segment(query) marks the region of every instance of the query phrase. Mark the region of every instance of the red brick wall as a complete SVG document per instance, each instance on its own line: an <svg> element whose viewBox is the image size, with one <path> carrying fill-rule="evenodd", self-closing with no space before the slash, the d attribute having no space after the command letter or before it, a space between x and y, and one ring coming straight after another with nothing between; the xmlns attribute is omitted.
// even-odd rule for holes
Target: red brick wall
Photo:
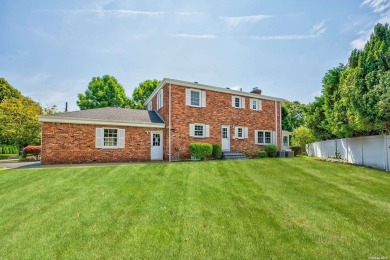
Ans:
<svg viewBox="0 0 390 260"><path fill-rule="evenodd" d="M255 144L255 130L265 130L276 131L275 122L275 102L268 100L262 100L262 111L249 110L250 97L245 97L245 109L232 108L232 94L210 91L206 91L206 107L194 107L186 106L185 101L185 87L172 85L171 89L172 103L171 113L172 129L172 155L174 152L174 147L180 148L180 158L190 158L189 148L189 144L193 142L205 142L213 144L217 143L221 145L221 125L227 125L231 126L230 130L231 141L230 143L231 151L238 151L242 152L249 151L256 153L263 147ZM210 125L210 138L195 138L189 136L189 123L202 123ZM164 119L166 123L166 127L168 127L168 117L169 85L167 84L164 89L164 108L159 113ZM248 133L249 135L247 139L234 139L234 129L232 126L237 126L248 127ZM280 102L277 102L277 115L278 133L277 142L280 150L280 144L281 133L280 124ZM166 131L165 136L164 158L167 159L169 155L168 150L168 131ZM153 102L153 107L156 102L154 97Z"/></svg>
<svg viewBox="0 0 390 260"><path fill-rule="evenodd" d="M161 131L165 129L153 128L135 127L113 126L92 125L80 124L54 123L43 123L42 132L42 153L41 164L48 164L77 163L104 162L119 162L142 161L150 161L150 152L151 148L150 139L150 131ZM95 148L95 136L96 128L118 128L125 129L125 148L121 149L109 149Z"/></svg>

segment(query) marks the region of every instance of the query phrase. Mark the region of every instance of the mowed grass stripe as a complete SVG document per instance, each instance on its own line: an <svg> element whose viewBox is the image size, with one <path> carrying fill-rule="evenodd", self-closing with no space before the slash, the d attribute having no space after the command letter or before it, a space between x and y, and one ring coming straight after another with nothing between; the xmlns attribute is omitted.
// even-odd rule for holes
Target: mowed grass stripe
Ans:
<svg viewBox="0 0 390 260"><path fill-rule="evenodd" d="M121 166L53 168L9 170L0 173L0 234L0 258L114 258L118 257L147 258L341 258L358 258L388 254L390 226L388 215L390 203L389 190L390 179L387 173L361 167L322 162L309 158L271 159L236 161L219 161L176 163L137 164Z"/></svg>

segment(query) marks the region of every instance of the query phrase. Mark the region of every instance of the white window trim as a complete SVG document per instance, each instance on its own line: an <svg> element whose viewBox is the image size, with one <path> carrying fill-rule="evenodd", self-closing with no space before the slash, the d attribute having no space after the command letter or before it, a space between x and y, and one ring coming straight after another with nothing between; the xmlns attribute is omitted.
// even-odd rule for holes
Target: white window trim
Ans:
<svg viewBox="0 0 390 260"><path fill-rule="evenodd" d="M148 104L148 110L151 111L152 111L152 106L153 108L152 103L152 99Z"/></svg>
<svg viewBox="0 0 390 260"><path fill-rule="evenodd" d="M210 135L210 129L209 125L201 123L193 123L195 124L190 124L190 137L197 138L208 138ZM195 127L197 126L202 126L203 128L203 135L201 136L196 136L195 133Z"/></svg>
<svg viewBox="0 0 390 260"><path fill-rule="evenodd" d="M163 106L163 89L161 89L157 94L157 110L161 109Z"/></svg>
<svg viewBox="0 0 390 260"><path fill-rule="evenodd" d="M274 135L275 137L275 132L270 130L255 130L255 144L262 145L268 145L275 144L275 140ZM265 140L265 133L267 133L265 132L270 133L270 143L266 143ZM261 143L259 142L258 137L258 132L263 132L263 142Z"/></svg>
<svg viewBox="0 0 390 260"><path fill-rule="evenodd" d="M125 129L117 128L109 128L105 127L107 128L96 128L96 133L95 137L96 141L96 148L109 149L120 149L125 148ZM117 145L115 146L105 146L104 143L104 130L117 130ZM100 139L100 140L97 139L101 138Z"/></svg>
<svg viewBox="0 0 390 260"><path fill-rule="evenodd" d="M186 89L186 104L187 106L196 107L206 107L206 91L204 91L196 89ZM195 105L191 104L191 92L195 92L199 93L199 105Z"/></svg>
<svg viewBox="0 0 390 260"><path fill-rule="evenodd" d="M259 111L263 110L262 109L262 104L261 100L257 99L250 99L250 110ZM256 103L256 109L253 108L253 101L257 102Z"/></svg>
<svg viewBox="0 0 390 260"><path fill-rule="evenodd" d="M246 127L240 126L238 126L234 128L235 130L235 138L238 139L244 139L248 138L248 128ZM240 138L238 135L239 129L242 129L242 135Z"/></svg>
<svg viewBox="0 0 390 260"><path fill-rule="evenodd" d="M232 96L232 107L235 108L241 109L245 108L245 97L237 96ZM238 98L240 103L239 104L238 108L236 105L236 98Z"/></svg>

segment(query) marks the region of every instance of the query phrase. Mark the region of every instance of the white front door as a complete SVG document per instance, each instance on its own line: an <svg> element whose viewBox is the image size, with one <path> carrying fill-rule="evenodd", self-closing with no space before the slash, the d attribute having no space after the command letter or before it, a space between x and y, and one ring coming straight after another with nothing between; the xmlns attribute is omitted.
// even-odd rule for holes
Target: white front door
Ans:
<svg viewBox="0 0 390 260"><path fill-rule="evenodd" d="M162 132L151 132L151 160L163 160L163 136Z"/></svg>
<svg viewBox="0 0 390 260"><path fill-rule="evenodd" d="M222 146L222 151L230 151L230 126L222 126L221 130Z"/></svg>

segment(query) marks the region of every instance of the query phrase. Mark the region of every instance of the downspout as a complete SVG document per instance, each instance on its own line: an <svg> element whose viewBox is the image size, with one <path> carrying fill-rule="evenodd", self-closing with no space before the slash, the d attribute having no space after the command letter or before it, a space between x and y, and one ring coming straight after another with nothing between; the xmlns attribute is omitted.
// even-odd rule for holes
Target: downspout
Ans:
<svg viewBox="0 0 390 260"><path fill-rule="evenodd" d="M280 143L281 149L283 149L283 138L282 131L283 133L282 125L281 110L281 102L278 104L280 104L279 107L279 117L280 133L280 141L279 139Z"/></svg>
<svg viewBox="0 0 390 260"><path fill-rule="evenodd" d="M278 136L278 131L277 116L277 101L274 101L275 109L275 130L276 136L274 140L276 141L276 145L278 146L277 141L278 139L277 134Z"/></svg>
<svg viewBox="0 0 390 260"><path fill-rule="evenodd" d="M168 128L169 132L168 136L169 138L169 143L168 145L169 149L168 153L169 151L169 162L171 162L171 154L172 156L171 152L172 148L171 150L171 83L169 83L169 113L168 124L169 124Z"/></svg>

